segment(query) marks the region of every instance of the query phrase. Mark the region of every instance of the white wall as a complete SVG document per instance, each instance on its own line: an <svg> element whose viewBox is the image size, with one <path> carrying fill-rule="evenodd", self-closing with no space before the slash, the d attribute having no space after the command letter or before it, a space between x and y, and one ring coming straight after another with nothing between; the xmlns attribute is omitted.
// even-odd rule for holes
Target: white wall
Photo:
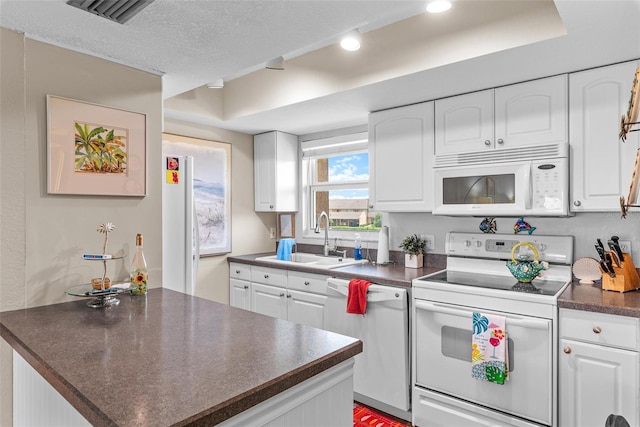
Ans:
<svg viewBox="0 0 640 427"><path fill-rule="evenodd" d="M108 275L115 280L126 279L137 232L145 237L145 253L150 272L150 288L161 284L161 186L162 80L159 76L28 39L21 34L0 27L0 311L71 301L63 292L70 286L87 282L100 272L100 264L81 260L81 253L101 248L103 236L96 232L97 225L108 220L117 226L109 237L109 252L116 252L121 249L130 256L122 260L109 263ZM47 143L46 94L55 95L147 114L147 197L112 197L47 195ZM274 250L274 242L268 238L268 229L275 225L275 214L257 215L253 210L253 145L251 136L215 129L168 122L165 131L232 143L232 251L237 254ZM225 255L203 259L198 277L201 296L228 303L228 269ZM11 351L7 343L0 339L0 425L12 425L12 400Z"/></svg>
<svg viewBox="0 0 640 427"><path fill-rule="evenodd" d="M158 286L161 275L161 217L160 168L147 170L147 197L112 197L47 195L47 140L46 95L51 94L147 114L147 166L161 163L162 77L28 39L12 31L0 29L2 59L0 67L2 85L0 119L1 123L0 148L1 193L0 240L0 311L57 303L72 300L63 292L71 286L87 282L102 273L99 263L82 261L81 253L101 248L102 236L96 230L99 224L109 220L117 226L109 239L109 251L131 254L136 232L145 234L145 250L150 271L150 287ZM11 356L6 343L2 341L0 369L2 398L0 402L0 425L11 425ZM108 275L115 280L127 279L130 257L109 264Z"/></svg>

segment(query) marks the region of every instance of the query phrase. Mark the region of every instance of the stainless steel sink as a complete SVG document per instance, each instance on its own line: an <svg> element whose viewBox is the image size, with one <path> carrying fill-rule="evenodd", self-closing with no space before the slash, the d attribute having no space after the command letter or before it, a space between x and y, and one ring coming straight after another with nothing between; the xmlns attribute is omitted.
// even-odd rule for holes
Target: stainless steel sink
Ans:
<svg viewBox="0 0 640 427"><path fill-rule="evenodd" d="M302 265L306 267L322 269L331 269L350 265L367 263L367 260L356 260L353 258L330 256L326 257L321 255L306 253L292 253L290 261L280 260L275 255L260 257L256 258L256 261L271 262L275 264L283 264Z"/></svg>

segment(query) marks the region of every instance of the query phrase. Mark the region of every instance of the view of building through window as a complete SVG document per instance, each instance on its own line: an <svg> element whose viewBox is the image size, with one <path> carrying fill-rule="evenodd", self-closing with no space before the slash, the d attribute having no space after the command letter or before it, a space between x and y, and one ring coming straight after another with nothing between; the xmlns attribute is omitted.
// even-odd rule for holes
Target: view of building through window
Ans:
<svg viewBox="0 0 640 427"><path fill-rule="evenodd" d="M368 178L369 180L368 154L366 151L356 153L324 157L315 159L315 172L313 190L313 199L315 203L315 219L324 210L329 216L330 228L336 230L379 230L381 226L381 214L369 212ZM324 222L319 226L324 227Z"/></svg>

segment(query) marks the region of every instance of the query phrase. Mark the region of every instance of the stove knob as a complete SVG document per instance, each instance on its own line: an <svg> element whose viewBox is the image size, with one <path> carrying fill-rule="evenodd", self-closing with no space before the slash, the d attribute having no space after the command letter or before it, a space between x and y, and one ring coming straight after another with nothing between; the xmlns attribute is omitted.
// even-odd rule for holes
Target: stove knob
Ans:
<svg viewBox="0 0 640 427"><path fill-rule="evenodd" d="M481 248L483 245L482 241L478 240L477 242L476 240L476 247Z"/></svg>
<svg viewBox="0 0 640 427"><path fill-rule="evenodd" d="M471 241L467 240L466 239L464 243L465 247L470 247L471 245Z"/></svg>

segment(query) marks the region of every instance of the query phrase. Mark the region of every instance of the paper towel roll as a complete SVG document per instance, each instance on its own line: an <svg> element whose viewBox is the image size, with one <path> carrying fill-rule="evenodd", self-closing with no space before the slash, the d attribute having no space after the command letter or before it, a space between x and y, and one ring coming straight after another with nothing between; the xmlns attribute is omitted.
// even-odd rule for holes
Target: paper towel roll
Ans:
<svg viewBox="0 0 640 427"><path fill-rule="evenodd" d="M377 259L377 264L385 264L389 263L389 231L388 226L383 226L380 231L379 236L378 242Z"/></svg>

